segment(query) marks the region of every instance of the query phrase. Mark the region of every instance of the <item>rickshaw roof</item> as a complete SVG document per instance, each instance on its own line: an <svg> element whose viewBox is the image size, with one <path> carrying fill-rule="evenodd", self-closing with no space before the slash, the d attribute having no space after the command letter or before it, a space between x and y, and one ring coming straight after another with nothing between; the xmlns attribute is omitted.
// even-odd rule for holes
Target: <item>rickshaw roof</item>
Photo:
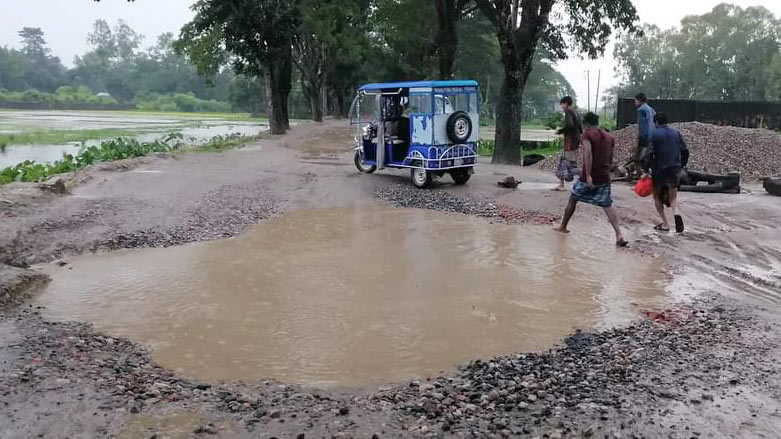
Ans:
<svg viewBox="0 0 781 439"><path fill-rule="evenodd" d="M478 85L477 81L473 80L442 80L438 81L411 81L403 82L381 83L375 83L363 85L360 89L362 91L367 91L389 89L408 88L439 87L477 87Z"/></svg>

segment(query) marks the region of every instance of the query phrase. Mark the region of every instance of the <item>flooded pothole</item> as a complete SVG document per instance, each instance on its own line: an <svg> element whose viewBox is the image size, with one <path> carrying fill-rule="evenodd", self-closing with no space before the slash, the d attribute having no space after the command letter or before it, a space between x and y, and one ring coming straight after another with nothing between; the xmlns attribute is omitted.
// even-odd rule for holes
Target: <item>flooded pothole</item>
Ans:
<svg viewBox="0 0 781 439"><path fill-rule="evenodd" d="M477 218L412 209L363 208L296 211L251 228L238 238L160 249L131 250L73 258L67 268L48 267L54 278L38 301L48 318L86 321L113 335L128 337L151 346L154 358L162 365L200 379L278 379L286 382L325 387L378 384L438 373L468 360L519 351L547 349L575 328L602 328L627 323L648 307L660 306L666 301L664 279L658 262L615 249L609 241L586 234L558 235L545 227L493 225Z"/></svg>

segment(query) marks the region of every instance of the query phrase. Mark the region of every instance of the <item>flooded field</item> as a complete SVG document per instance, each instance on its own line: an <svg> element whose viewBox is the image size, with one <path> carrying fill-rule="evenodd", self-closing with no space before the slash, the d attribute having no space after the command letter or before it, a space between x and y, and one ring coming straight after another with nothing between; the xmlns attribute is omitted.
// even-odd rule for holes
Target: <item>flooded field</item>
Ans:
<svg viewBox="0 0 781 439"><path fill-rule="evenodd" d="M636 257L586 235L561 236L543 227L492 225L476 218L417 210L373 207L293 212L254 227L238 238L169 248L125 251L72 258L68 267L45 266L54 279L38 300L48 318L86 321L111 334L129 337L152 347L155 360L188 376L206 379L251 379L274 378L287 382L318 386L355 386L388 382L450 370L463 361L518 351L546 349L576 328L604 328L629 322L644 309L666 303L665 282L657 261Z"/></svg>
<svg viewBox="0 0 781 439"><path fill-rule="evenodd" d="M194 144L202 143L214 137L235 134L248 136L258 134L267 129L267 125L259 120L235 121L224 117L199 114L190 115L154 113L58 111L0 111L0 134L10 135L46 131L113 130L132 134L125 137L134 137L142 141L153 141L170 133L180 132L187 143ZM49 162L60 159L64 153L77 154L82 146L99 144L104 138L95 138L77 142L19 144L11 140L4 148L0 149L0 168L11 166L26 160L41 162Z"/></svg>

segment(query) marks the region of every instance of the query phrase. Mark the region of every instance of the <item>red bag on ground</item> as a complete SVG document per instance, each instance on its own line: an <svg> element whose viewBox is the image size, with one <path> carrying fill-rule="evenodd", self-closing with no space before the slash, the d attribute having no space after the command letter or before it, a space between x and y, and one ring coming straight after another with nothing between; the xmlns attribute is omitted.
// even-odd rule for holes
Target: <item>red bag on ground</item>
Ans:
<svg viewBox="0 0 781 439"><path fill-rule="evenodd" d="M644 177L639 180L634 187L634 190L637 195L641 197L647 197L651 195L653 191L653 180L649 177Z"/></svg>

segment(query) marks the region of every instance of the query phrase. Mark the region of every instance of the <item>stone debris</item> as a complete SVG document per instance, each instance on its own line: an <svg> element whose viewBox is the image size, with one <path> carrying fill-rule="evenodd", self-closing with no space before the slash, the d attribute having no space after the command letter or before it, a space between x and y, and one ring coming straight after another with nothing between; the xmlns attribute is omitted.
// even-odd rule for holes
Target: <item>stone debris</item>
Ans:
<svg viewBox="0 0 781 439"><path fill-rule="evenodd" d="M557 216L542 212L528 211L496 203L483 199L477 199L470 196L452 193L444 190L437 189L421 190L405 183L378 188L374 195L398 208L417 208L470 215L484 218L491 222L510 224L525 224L548 225L554 224L558 220Z"/></svg>
<svg viewBox="0 0 781 439"><path fill-rule="evenodd" d="M689 164L690 169L712 174L725 175L731 172L739 172L744 180L757 181L765 177L781 175L781 135L770 130L720 126L698 122L670 123L673 128L680 130L691 152ZM625 165L630 159L632 150L637 144L637 126L633 125L612 133L616 139L616 147L614 153L614 164L618 166ZM553 170L555 163L555 156L538 164L542 169Z"/></svg>

